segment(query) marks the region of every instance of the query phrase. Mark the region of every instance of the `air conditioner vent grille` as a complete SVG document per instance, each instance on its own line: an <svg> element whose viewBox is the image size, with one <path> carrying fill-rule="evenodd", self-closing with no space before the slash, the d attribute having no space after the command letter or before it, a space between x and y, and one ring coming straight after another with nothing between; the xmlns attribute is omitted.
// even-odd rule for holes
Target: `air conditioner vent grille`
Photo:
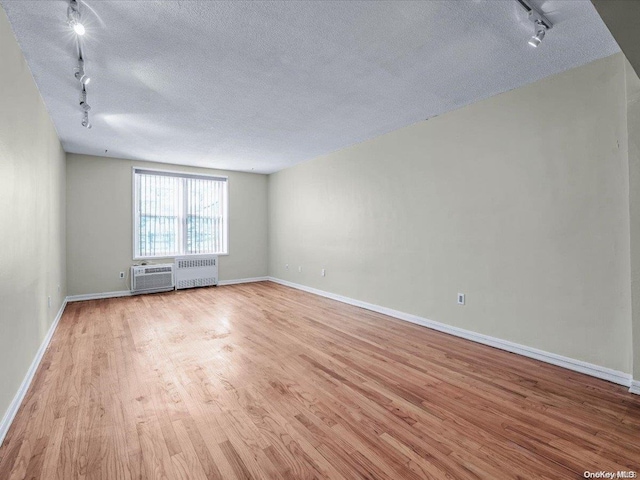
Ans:
<svg viewBox="0 0 640 480"><path fill-rule="evenodd" d="M172 273L166 273L164 274L151 275L147 276L145 275L136 277L136 290L144 290L160 288L168 287L172 286Z"/></svg>
<svg viewBox="0 0 640 480"><path fill-rule="evenodd" d="M174 264L165 264L163 265L135 266L131 266L132 293L147 293L171 290L174 288Z"/></svg>
<svg viewBox="0 0 640 480"><path fill-rule="evenodd" d="M156 273L171 272L172 268L168 266L166 267L149 267L145 268L145 274Z"/></svg>

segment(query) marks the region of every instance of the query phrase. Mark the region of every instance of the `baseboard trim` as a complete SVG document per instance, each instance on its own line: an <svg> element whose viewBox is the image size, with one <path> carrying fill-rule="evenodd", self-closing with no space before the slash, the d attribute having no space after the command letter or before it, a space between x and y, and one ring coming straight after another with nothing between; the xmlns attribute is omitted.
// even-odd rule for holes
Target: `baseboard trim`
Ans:
<svg viewBox="0 0 640 480"><path fill-rule="evenodd" d="M18 411L26 395L48 346L52 338L65 309L67 304L67 299L65 298L57 314L37 352L34 359L27 372L25 377L3 417L0 423L0 446L1 446Z"/></svg>
<svg viewBox="0 0 640 480"><path fill-rule="evenodd" d="M218 284L219 286L236 285L236 284L251 283L264 281L268 281L269 277L264 276L266 277L254 277L239 279L227 280L219 281Z"/></svg>
<svg viewBox="0 0 640 480"><path fill-rule="evenodd" d="M132 292L128 290L124 291L118 291L89 294L72 295L67 297L67 301L70 302L85 301L90 300L112 298L123 297L128 296L132 296Z"/></svg>
<svg viewBox="0 0 640 480"><path fill-rule="evenodd" d="M631 382L631 386L629 390L632 393L638 395L640 395L640 380L632 380Z"/></svg>
<svg viewBox="0 0 640 480"><path fill-rule="evenodd" d="M425 318L362 301L273 277L268 278L272 282L321 296L386 315L402 320L476 342L538 360L585 374L638 390L632 393L640 393L640 382L636 381L632 387L632 375L608 368L523 345L430 320Z"/></svg>

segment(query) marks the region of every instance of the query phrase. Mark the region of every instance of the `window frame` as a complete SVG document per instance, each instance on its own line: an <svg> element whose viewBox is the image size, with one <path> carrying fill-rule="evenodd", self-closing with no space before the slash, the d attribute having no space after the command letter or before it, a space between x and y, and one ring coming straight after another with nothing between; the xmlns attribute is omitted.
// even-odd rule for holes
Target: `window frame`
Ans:
<svg viewBox="0 0 640 480"><path fill-rule="evenodd" d="M230 230L229 207L229 199L230 195L229 186L229 177L225 175L206 174L176 170L170 170L132 166L131 182L132 182L132 258L134 260L152 260L194 256L212 255L225 256L229 255ZM185 178L200 178L223 179L226 185L226 197L224 202L223 211L225 241L226 251L222 252L205 254L201 253L180 253L176 255L140 256L136 255L136 247L139 237L139 233L137 229L139 222L139 213L136 207L138 203L138 193L136 189L136 171L142 171L152 173L157 173L169 176ZM182 239L179 242L184 243Z"/></svg>

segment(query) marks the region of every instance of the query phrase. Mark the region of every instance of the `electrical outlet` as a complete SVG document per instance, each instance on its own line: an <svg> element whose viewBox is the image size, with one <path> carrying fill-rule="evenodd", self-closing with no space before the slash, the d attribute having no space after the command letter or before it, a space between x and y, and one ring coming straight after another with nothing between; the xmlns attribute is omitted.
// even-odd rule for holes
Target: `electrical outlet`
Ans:
<svg viewBox="0 0 640 480"><path fill-rule="evenodd" d="M321 276L324 277L326 273L325 269L323 269L325 268L321 269Z"/></svg>
<svg viewBox="0 0 640 480"><path fill-rule="evenodd" d="M457 302L460 305L465 305L465 294L463 293L458 293Z"/></svg>
<svg viewBox="0 0 640 480"><path fill-rule="evenodd" d="M289 270L289 264L286 264L285 267L286 270Z"/></svg>
<svg viewBox="0 0 640 480"><path fill-rule="evenodd" d="M120 272L119 274L119 278L122 279L126 278L125 277L125 272Z"/></svg>
<svg viewBox="0 0 640 480"><path fill-rule="evenodd" d="M302 271L302 266L299 266L298 268L298 272L301 273Z"/></svg>

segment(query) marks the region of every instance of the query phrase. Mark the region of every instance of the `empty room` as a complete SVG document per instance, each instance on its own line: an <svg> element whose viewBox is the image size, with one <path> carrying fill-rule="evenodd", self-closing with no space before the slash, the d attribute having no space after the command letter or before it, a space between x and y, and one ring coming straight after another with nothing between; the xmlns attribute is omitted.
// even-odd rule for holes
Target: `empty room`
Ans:
<svg viewBox="0 0 640 480"><path fill-rule="evenodd" d="M640 0L219 0L0 0L0 480L145 479L633 479L640 470Z"/></svg>

